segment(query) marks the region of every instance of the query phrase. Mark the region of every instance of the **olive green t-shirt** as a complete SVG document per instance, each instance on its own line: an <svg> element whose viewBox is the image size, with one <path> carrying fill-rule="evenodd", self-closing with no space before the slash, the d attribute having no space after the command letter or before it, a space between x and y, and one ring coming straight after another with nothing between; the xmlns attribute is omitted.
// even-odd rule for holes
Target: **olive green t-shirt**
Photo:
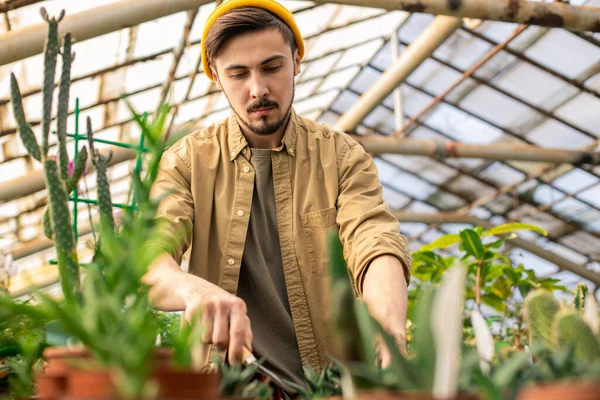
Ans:
<svg viewBox="0 0 600 400"><path fill-rule="evenodd" d="M255 182L249 223L242 260L237 295L246 302L248 315L250 319L254 338L253 351L257 358L263 358L265 366L283 378L305 386L303 370L289 305L284 275L278 231L271 159L271 149L251 149L251 163L255 170Z"/></svg>

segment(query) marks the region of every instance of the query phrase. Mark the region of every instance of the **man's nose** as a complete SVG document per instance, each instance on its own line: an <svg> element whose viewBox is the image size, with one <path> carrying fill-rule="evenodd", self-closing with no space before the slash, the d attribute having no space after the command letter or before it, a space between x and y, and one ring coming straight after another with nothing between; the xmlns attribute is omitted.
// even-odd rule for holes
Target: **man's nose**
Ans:
<svg viewBox="0 0 600 400"><path fill-rule="evenodd" d="M269 96L269 91L267 83L265 79L260 76L260 74L253 74L251 82L251 93L250 93L253 98L260 98Z"/></svg>

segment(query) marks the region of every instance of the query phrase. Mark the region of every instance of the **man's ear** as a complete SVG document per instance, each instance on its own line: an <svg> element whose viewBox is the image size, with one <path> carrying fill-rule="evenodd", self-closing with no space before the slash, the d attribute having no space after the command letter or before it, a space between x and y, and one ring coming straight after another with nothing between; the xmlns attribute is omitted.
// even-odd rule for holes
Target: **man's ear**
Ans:
<svg viewBox="0 0 600 400"><path fill-rule="evenodd" d="M213 79L218 89L222 89L219 81L217 72L216 67L214 67L211 63L210 67Z"/></svg>
<svg viewBox="0 0 600 400"><path fill-rule="evenodd" d="M296 47L293 58L294 60L294 76L298 76L301 71L301 61L298 49Z"/></svg>

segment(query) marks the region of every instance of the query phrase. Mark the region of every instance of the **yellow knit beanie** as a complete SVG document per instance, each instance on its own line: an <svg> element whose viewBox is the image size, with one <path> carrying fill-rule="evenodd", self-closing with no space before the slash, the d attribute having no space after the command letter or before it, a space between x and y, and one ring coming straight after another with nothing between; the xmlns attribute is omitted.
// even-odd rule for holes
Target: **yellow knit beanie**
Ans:
<svg viewBox="0 0 600 400"><path fill-rule="evenodd" d="M206 50L204 44L209 31L212 26L217 19L226 13L234 9L244 7L256 7L264 9L276 15L284 21L289 27L294 35L297 49L301 60L304 54L304 44L302 36L295 22L292 12L274 0L229 0L216 7L209 16L205 24L201 40L202 64L205 73L210 80L214 81L208 62Z"/></svg>

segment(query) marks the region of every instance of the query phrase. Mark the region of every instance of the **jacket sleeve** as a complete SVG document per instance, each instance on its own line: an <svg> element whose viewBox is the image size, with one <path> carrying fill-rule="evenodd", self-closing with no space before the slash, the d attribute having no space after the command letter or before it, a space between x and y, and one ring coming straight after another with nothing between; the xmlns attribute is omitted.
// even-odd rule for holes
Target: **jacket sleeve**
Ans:
<svg viewBox="0 0 600 400"><path fill-rule="evenodd" d="M411 263L411 258L405 239L399 232L399 222L391 213L387 204L383 199L383 193L376 166L373 160L356 141L346 137L346 143L338 155L339 192L337 201L339 234L344 250L344 255L351 275L356 296L362 296L362 284L370 262L375 258L381 255L392 255L397 257L403 266L404 275L408 284L410 279Z"/></svg>
<svg viewBox="0 0 600 400"><path fill-rule="evenodd" d="M183 255L191 245L194 210L193 198L191 192L191 166L183 146L176 144L164 153L160 163L158 175L152 190L152 197L160 200L157 213L157 220L160 225L164 240L151 245L160 248L161 252L168 252L180 265Z"/></svg>

